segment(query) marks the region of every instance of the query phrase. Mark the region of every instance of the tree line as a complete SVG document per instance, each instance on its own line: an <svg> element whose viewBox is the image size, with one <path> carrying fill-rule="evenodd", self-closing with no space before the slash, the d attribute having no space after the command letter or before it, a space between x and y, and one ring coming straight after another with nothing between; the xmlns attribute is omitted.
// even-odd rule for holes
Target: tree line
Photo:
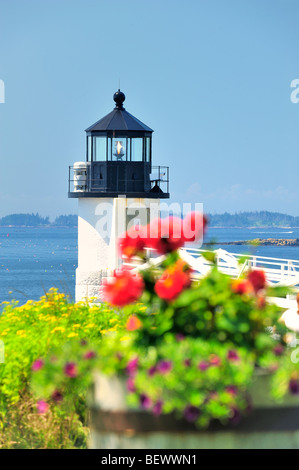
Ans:
<svg viewBox="0 0 299 470"><path fill-rule="evenodd" d="M48 216L44 217L36 213L28 214L11 214L0 218L0 226L58 226L66 226L70 227L73 226L77 226L77 215L61 215L55 218L55 220L51 222Z"/></svg>
<svg viewBox="0 0 299 470"><path fill-rule="evenodd" d="M228 213L220 214L208 214L209 225L215 227L291 227L299 227L299 216L293 216L277 212L263 211L257 211L253 212L241 212L233 214Z"/></svg>

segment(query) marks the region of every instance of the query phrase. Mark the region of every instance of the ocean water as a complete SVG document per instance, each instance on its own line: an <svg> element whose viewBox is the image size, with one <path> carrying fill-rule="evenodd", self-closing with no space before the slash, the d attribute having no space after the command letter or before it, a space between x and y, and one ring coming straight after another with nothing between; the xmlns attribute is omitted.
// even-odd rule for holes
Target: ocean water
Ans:
<svg viewBox="0 0 299 470"><path fill-rule="evenodd" d="M32 227L28 228L0 227L0 302L14 299L24 304L28 299L37 299L52 287L56 287L74 298L75 284L75 270L77 266L77 256L78 252L77 239L77 228L48 228Z"/></svg>
<svg viewBox="0 0 299 470"><path fill-rule="evenodd" d="M18 300L20 304L24 303L29 299L37 299L51 287L56 287L74 298L75 284L75 270L77 266L77 256L78 252L77 239L77 228L32 228L0 227L0 301ZM256 238L299 238L299 229L227 229L209 228L205 237L206 241L212 240L217 242L216 248L220 247L232 253L256 254L262 256L299 260L299 247L278 247L272 246L256 247L221 245L221 242L240 240L248 240Z"/></svg>

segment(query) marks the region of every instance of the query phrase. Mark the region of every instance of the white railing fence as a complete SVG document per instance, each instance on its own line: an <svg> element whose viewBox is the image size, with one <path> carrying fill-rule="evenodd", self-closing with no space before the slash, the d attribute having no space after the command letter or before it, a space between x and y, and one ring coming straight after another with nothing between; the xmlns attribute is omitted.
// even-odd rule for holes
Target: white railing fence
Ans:
<svg viewBox="0 0 299 470"><path fill-rule="evenodd" d="M214 250L216 257L218 267L220 271L235 278L239 278L246 270L251 269L264 270L268 283L275 285L283 285L297 287L299 288L299 260L282 259L260 256L250 256L234 253L230 253L222 249ZM206 250L190 248L183 248L179 250L180 256L193 268L193 277L199 278L207 274L211 268L211 263L202 255ZM163 260L163 256L158 256L154 250L146 249L148 262L142 264L137 258L133 258L130 262L124 259L122 264L130 266L136 270L144 269L150 264L158 265Z"/></svg>

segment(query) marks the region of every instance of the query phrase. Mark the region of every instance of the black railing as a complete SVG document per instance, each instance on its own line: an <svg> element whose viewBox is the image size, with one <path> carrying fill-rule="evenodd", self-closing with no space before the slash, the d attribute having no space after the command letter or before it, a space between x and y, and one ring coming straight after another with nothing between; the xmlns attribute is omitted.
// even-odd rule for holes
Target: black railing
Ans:
<svg viewBox="0 0 299 470"><path fill-rule="evenodd" d="M126 167L115 166L113 173L109 174L109 169L106 170L107 174L103 176L100 170L96 177L91 178L91 167L88 162L85 167L79 167L70 166L69 171L68 192L74 195L78 193L120 193L151 193L156 195L161 194L169 194L169 167L163 166L153 166L150 173L146 167L142 178L136 178L130 179L126 178Z"/></svg>

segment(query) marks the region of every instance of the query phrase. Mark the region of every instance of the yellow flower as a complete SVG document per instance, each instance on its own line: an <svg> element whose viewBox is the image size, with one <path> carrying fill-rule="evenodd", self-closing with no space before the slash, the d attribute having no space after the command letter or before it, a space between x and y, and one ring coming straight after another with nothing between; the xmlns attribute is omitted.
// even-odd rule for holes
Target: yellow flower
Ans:
<svg viewBox="0 0 299 470"><path fill-rule="evenodd" d="M18 335L19 335L19 336L24 334L25 332L26 334L25 330L19 330L15 333Z"/></svg>
<svg viewBox="0 0 299 470"><path fill-rule="evenodd" d="M91 323L87 325L86 324L85 328L91 328L97 326L93 323Z"/></svg>
<svg viewBox="0 0 299 470"><path fill-rule="evenodd" d="M73 337L78 336L78 333L75 333L74 332L70 333L67 337L69 338Z"/></svg>
<svg viewBox="0 0 299 470"><path fill-rule="evenodd" d="M120 341L125 341L130 339L130 337L128 336L124 336L120 338Z"/></svg>
<svg viewBox="0 0 299 470"><path fill-rule="evenodd" d="M59 331L63 333L64 331L65 333L65 328L61 327L56 327L50 332L52 333L56 333L54 332Z"/></svg>

